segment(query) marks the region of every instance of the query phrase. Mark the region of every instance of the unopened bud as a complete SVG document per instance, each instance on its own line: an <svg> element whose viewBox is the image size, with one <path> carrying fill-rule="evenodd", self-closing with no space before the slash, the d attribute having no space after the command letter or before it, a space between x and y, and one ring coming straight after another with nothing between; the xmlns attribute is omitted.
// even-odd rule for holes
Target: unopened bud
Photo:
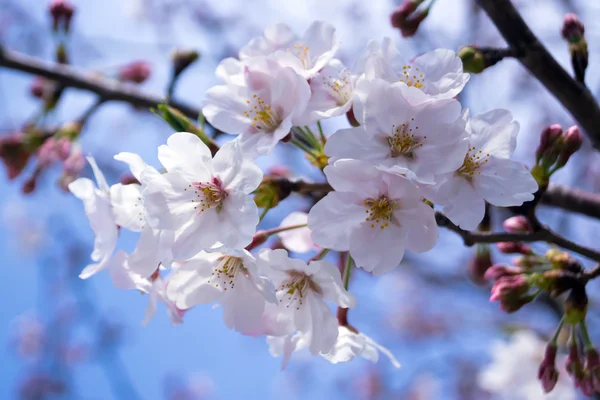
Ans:
<svg viewBox="0 0 600 400"><path fill-rule="evenodd" d="M501 310L510 313L516 311L533 300L534 296L529 294L531 286L525 275L521 274L522 275L505 276L496 281L492 288L491 292L490 301L499 301Z"/></svg>
<svg viewBox="0 0 600 400"><path fill-rule="evenodd" d="M39 99L43 99L46 92L46 82L47 82L44 78L37 76L39 77L35 77L30 87L30 94L34 97Z"/></svg>
<svg viewBox="0 0 600 400"><path fill-rule="evenodd" d="M506 231L510 233L526 233L533 232L533 229L527 218L523 216L514 216L509 218L504 221L503 226Z"/></svg>
<svg viewBox="0 0 600 400"><path fill-rule="evenodd" d="M274 165L268 168L266 175L274 177L283 178L287 178L291 177L291 172L290 168L284 165L283 165L277 164L279 165Z"/></svg>
<svg viewBox="0 0 600 400"><path fill-rule="evenodd" d="M573 337L569 346L569 353L567 357L565 366L567 372L573 379L576 387L580 387L584 377L584 366L581 359L579 355L579 350L576 342L575 337Z"/></svg>
<svg viewBox="0 0 600 400"><path fill-rule="evenodd" d="M10 180L15 179L23 170L27 164L32 153L25 144L25 139L22 132L16 132L7 136L0 138L0 159L4 164L7 170L7 175Z"/></svg>
<svg viewBox="0 0 600 400"><path fill-rule="evenodd" d="M523 270L517 267L499 264L497 264L490 267L485 273L484 278L489 281L490 280L497 281L502 277L509 276L513 276L517 275L522 274Z"/></svg>
<svg viewBox="0 0 600 400"><path fill-rule="evenodd" d="M403 37L410 37L414 35L418 29L420 24L428 15L429 11L429 7L417 12L418 7L424 0L406 0L390 15L391 26L400 30Z"/></svg>
<svg viewBox="0 0 600 400"><path fill-rule="evenodd" d="M478 284L484 284L486 281L485 275L493 263L491 257L491 253L488 245L482 244L478 244L476 248L476 252L471 259L468 266L468 275L472 281Z"/></svg>
<svg viewBox="0 0 600 400"><path fill-rule="evenodd" d="M192 51L177 50L172 54L173 72L175 76L179 75L192 64L199 59L200 55L197 51L192 50Z"/></svg>
<svg viewBox="0 0 600 400"><path fill-rule="evenodd" d="M571 126L566 132L563 136L563 145L560 154L556 163L556 168L560 168L564 166L575 152L579 150L583 142L583 139L578 126Z"/></svg>
<svg viewBox="0 0 600 400"><path fill-rule="evenodd" d="M590 348L586 349L586 371L591 381L591 384L595 392L600 392L600 355L595 347Z"/></svg>
<svg viewBox="0 0 600 400"><path fill-rule="evenodd" d="M149 63L145 61L134 61L120 69L118 75L118 79L123 82L131 82L135 83L140 84L144 82L148 79L151 74L151 68Z"/></svg>
<svg viewBox="0 0 600 400"><path fill-rule="evenodd" d="M52 18L53 31L58 32L62 25L62 27L67 34L70 29L71 20L75 11L73 6L70 1L66 0L53 0L49 7L49 12Z"/></svg>
<svg viewBox="0 0 600 400"><path fill-rule="evenodd" d="M554 388L558 380L558 372L556 368L556 360L557 348L556 344L550 343L546 349L545 356L540 365L538 371L538 378L541 382L544 392L547 393L551 392Z"/></svg>
<svg viewBox="0 0 600 400"><path fill-rule="evenodd" d="M462 60L464 72L473 73L477 74L483 72L486 67L485 58L483 52L474 46L465 46L460 49L457 54L460 58Z"/></svg>
<svg viewBox="0 0 600 400"><path fill-rule="evenodd" d="M529 255L533 254L531 247L523 243L517 242L500 242L496 244L499 251L505 254L514 254L516 253L525 255Z"/></svg>
<svg viewBox="0 0 600 400"><path fill-rule="evenodd" d="M539 164L539 162L545 154L552 149L557 139L561 137L563 131L561 125L557 124L554 124L546 128L545 128L540 137L540 142L538 147L536 151L536 160Z"/></svg>
<svg viewBox="0 0 600 400"><path fill-rule="evenodd" d="M246 250L250 251L261 245L265 243L269 237L269 233L263 230L260 230L255 233L251 242L246 248Z"/></svg>
<svg viewBox="0 0 600 400"><path fill-rule="evenodd" d="M291 193L292 188L290 183L287 179L283 179L267 176L266 176L254 193L255 193L254 200L257 206L261 208L272 208L278 205L280 201L288 197Z"/></svg>
<svg viewBox="0 0 600 400"><path fill-rule="evenodd" d="M561 32L564 39L571 43L579 41L583 37L585 32L585 28L583 24L579 19L576 14L569 13L564 16Z"/></svg>
<svg viewBox="0 0 600 400"><path fill-rule="evenodd" d="M534 255L525 255L527 256L516 257L513 261L514 265L522 268L527 269L541 265L545 263L546 259L542 257Z"/></svg>

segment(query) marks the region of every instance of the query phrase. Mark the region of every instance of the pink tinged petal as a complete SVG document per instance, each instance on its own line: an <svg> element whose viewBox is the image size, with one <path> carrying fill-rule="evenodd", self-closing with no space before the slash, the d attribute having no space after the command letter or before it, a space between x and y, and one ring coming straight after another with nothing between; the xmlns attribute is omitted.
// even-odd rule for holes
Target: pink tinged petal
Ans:
<svg viewBox="0 0 600 400"><path fill-rule="evenodd" d="M249 194L256 189L262 180L263 174L260 168L250 159L246 157L239 142L234 140L229 142L222 146L215 156L213 161L214 175L219 177L222 183L225 188Z"/></svg>
<svg viewBox="0 0 600 400"><path fill-rule="evenodd" d="M378 138L368 132L362 126L357 128L340 129L328 138L325 147L325 153L330 157L329 164L333 163L338 160L346 158L365 161L376 165L385 162L390 156L390 148L385 138Z"/></svg>
<svg viewBox="0 0 600 400"><path fill-rule="evenodd" d="M436 244L438 236L438 227L435 218L434 210L429 206L421 202L415 209L401 210L398 214L397 218L403 226L407 229L408 233L406 237L406 248L411 251L417 253L425 252L431 250Z"/></svg>
<svg viewBox="0 0 600 400"><path fill-rule="evenodd" d="M141 231L145 224L145 211L141 199L141 189L140 185L134 184L125 185L121 184L116 184L110 187L110 197L116 224L129 230L136 232Z"/></svg>
<svg viewBox="0 0 600 400"><path fill-rule="evenodd" d="M464 73L461 59L453 51L444 49L437 49L417 57L412 64L425 74L423 91L428 94L440 98L452 98L459 94L469 80L469 74Z"/></svg>
<svg viewBox="0 0 600 400"><path fill-rule="evenodd" d="M485 213L485 200L479 195L470 182L463 178L453 179L455 193L452 199L448 199L448 204L444 204L444 214L454 223L466 230L475 230L483 218Z"/></svg>
<svg viewBox="0 0 600 400"><path fill-rule="evenodd" d="M160 146L158 150L158 158L168 172L179 172L184 173L193 180L200 181L208 181L212 174L212 156L210 151L206 145L194 134L183 132L179 132L171 135L167 140L167 145Z"/></svg>
<svg viewBox="0 0 600 400"><path fill-rule="evenodd" d="M516 141L519 130L519 126L518 122L512 120L512 116L509 111L501 109L497 109L473 116L470 120L468 125L471 133L469 140L471 145L486 154L490 154L498 158L503 158L507 159L511 157L516 147Z"/></svg>
<svg viewBox="0 0 600 400"><path fill-rule="evenodd" d="M167 297L174 302L179 309L188 309L196 305L212 303L222 297L223 293L222 289L216 287L209 282L211 278L215 265L219 261L208 258L190 260L172 272L167 287Z"/></svg>
<svg viewBox="0 0 600 400"><path fill-rule="evenodd" d="M538 184L526 167L519 162L506 159L499 159L492 156L484 166L479 169L480 174L475 175L473 179L473 184L478 195L482 197L491 204L502 207L517 206L522 204L523 202L533 200L534 194L538 188Z"/></svg>
<svg viewBox="0 0 600 400"><path fill-rule="evenodd" d="M322 289L322 296L324 300L332 302L343 308L352 308L356 306L356 298L344 288L340 272L336 266L327 261L319 260L321 261L312 261L311 264L317 267L317 271L311 278Z"/></svg>
<svg viewBox="0 0 600 400"><path fill-rule="evenodd" d="M304 302L294 314L294 319L297 330L303 334L312 355L317 355L320 353L327 353L335 343L338 335L337 320L325 302L319 298L313 292L309 290L304 297Z"/></svg>
<svg viewBox="0 0 600 400"><path fill-rule="evenodd" d="M290 68L283 68L277 72L270 88L271 93L271 106L277 110L280 114L280 119L286 119L289 115L292 123L297 125L299 121L295 120L303 114L308 104L311 94L310 87L306 80L297 74Z"/></svg>
<svg viewBox="0 0 600 400"><path fill-rule="evenodd" d="M373 229L369 223L364 223L358 228L353 230L350 236L350 253L356 263L356 265L377 276L380 276L390 271L399 265L404 255L406 240L408 233L406 229L402 227L398 227L392 224L381 230L377 225Z"/></svg>
<svg viewBox="0 0 600 400"><path fill-rule="evenodd" d="M281 122L275 131L270 133L266 132L260 132L246 133L239 136L239 140L245 155L250 158L255 158L262 155L268 155L279 142L279 141L289 134L293 125L291 122L291 116Z"/></svg>
<svg viewBox="0 0 600 400"><path fill-rule="evenodd" d="M259 221L258 209L254 201L250 196L243 193L237 192L229 195L225 202L221 211L215 214L216 220L214 225L204 225L212 227L216 241L220 242L225 246L232 249L236 249L243 248L251 242Z"/></svg>
<svg viewBox="0 0 600 400"><path fill-rule="evenodd" d="M171 249L174 239L174 232L165 230L157 230L148 225L142 230L135 249L129 258L129 268L143 277L148 277L158 269L159 264L171 258Z"/></svg>
<svg viewBox="0 0 600 400"><path fill-rule="evenodd" d="M144 318L141 324L143 326L147 326L147 325L153 318L156 313L157 307L158 294L154 291L153 290L148 293L148 303L145 311Z"/></svg>
<svg viewBox="0 0 600 400"><path fill-rule="evenodd" d="M312 241L310 228L306 227L303 227L277 233L284 247L291 251L298 253L304 253L317 248L316 244ZM308 214L303 212L298 211L291 213L281 221L280 227L287 227L297 225L308 224Z"/></svg>
<svg viewBox="0 0 600 400"><path fill-rule="evenodd" d="M90 156L86 157L86 158L92 169L99 189L104 193L108 193L109 191L109 187L103 174L97 165L94 158Z"/></svg>
<svg viewBox="0 0 600 400"><path fill-rule="evenodd" d="M175 230L193 221L197 215L201 215L198 208L198 197L191 185L183 176L177 173L166 173L151 181L148 185L142 192L143 202L150 216L156 220L155 228Z"/></svg>
<svg viewBox="0 0 600 400"><path fill-rule="evenodd" d="M217 67L215 73L217 77L227 84L235 84L239 85L243 84L244 80L243 75L243 63L233 57L229 57L222 60Z"/></svg>
<svg viewBox="0 0 600 400"><path fill-rule="evenodd" d="M265 306L265 299L263 295L256 287L250 279L239 272L235 279L235 288L226 291L226 292L219 302L223 309L223 316L225 324L229 328L242 333L255 331L260 328L262 321L262 317Z"/></svg>
<svg viewBox="0 0 600 400"><path fill-rule="evenodd" d="M200 251L209 249L218 244L223 227L221 225L216 210L209 209L193 217L191 222L185 225L180 229L176 231L172 249L172 256L175 261L184 261L192 257Z"/></svg>
<svg viewBox="0 0 600 400"><path fill-rule="evenodd" d="M308 226L311 232L311 239L319 246L339 251L347 251L349 247L349 239L351 230L356 227L365 220L365 207L357 204L356 195L351 193L331 192L311 208L308 217Z"/></svg>
<svg viewBox="0 0 600 400"><path fill-rule="evenodd" d="M138 181L142 181L141 177L142 173L148 166L144 161L138 154L126 152L122 152L115 155L114 158L116 160L121 161L129 165L130 170L132 174Z"/></svg>

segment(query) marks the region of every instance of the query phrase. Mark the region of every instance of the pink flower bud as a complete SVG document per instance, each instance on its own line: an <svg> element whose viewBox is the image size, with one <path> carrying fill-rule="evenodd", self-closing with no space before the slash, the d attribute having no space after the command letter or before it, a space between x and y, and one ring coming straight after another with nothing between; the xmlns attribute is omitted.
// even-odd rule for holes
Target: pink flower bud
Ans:
<svg viewBox="0 0 600 400"><path fill-rule="evenodd" d="M491 280L496 281L502 277L509 276L513 276L521 274L523 271L517 267L504 265L500 264L496 264L489 268L486 272L484 276L485 280Z"/></svg>
<svg viewBox="0 0 600 400"><path fill-rule="evenodd" d="M63 167L63 172L69 175L78 176L85 166L85 159L82 152L80 146L74 147L68 158L64 160Z"/></svg>
<svg viewBox="0 0 600 400"><path fill-rule="evenodd" d="M46 168L58 160L57 147L57 142L54 137L50 137L42 144L38 150L38 162L41 167Z"/></svg>
<svg viewBox="0 0 600 400"><path fill-rule="evenodd" d="M49 7L49 11L52 18L53 28L54 31L58 31L61 25L62 25L65 32L69 32L71 20L75 11L73 5L67 0L53 0Z"/></svg>
<svg viewBox="0 0 600 400"><path fill-rule="evenodd" d="M591 348L586 350L586 369L589 375L594 391L600 391L600 356L596 348Z"/></svg>
<svg viewBox="0 0 600 400"><path fill-rule="evenodd" d="M551 392L555 387L558 380L558 372L555 364L556 358L557 348L555 344L549 344L546 349L545 356L543 360L540 365L538 372L538 379L541 381L544 392L547 393Z"/></svg>
<svg viewBox="0 0 600 400"><path fill-rule="evenodd" d="M532 232L533 230L527 218L523 216L516 216L508 218L504 221L503 226L506 231L510 233L523 233Z"/></svg>
<svg viewBox="0 0 600 400"><path fill-rule="evenodd" d="M475 255L471 259L468 266L468 275L475 283L482 284L486 282L484 277L486 273L493 263L491 258L491 254L488 245L477 244L477 249Z"/></svg>
<svg viewBox="0 0 600 400"><path fill-rule="evenodd" d="M569 346L569 353L567 357L565 366L567 372L573 379L576 387L580 387L582 381L584 377L584 367L579 355L577 344L573 341Z"/></svg>
<svg viewBox="0 0 600 400"><path fill-rule="evenodd" d="M566 132L563 136L563 143L560 154L557 161L556 166L561 167L565 165L573 154L580 149L583 142L583 139L578 126L571 126Z"/></svg>
<svg viewBox="0 0 600 400"><path fill-rule="evenodd" d="M506 312L512 312L516 311L526 304L533 300L533 296L528 295L530 285L524 274L519 275L505 276L499 278L492 287L490 301L499 301L501 309Z"/></svg>
<svg viewBox="0 0 600 400"><path fill-rule="evenodd" d="M533 253L531 247L523 243L517 242L500 242L496 244L499 251L505 254L512 254L519 253L517 254L529 255Z"/></svg>
<svg viewBox="0 0 600 400"><path fill-rule="evenodd" d="M119 72L118 79L124 82L131 82L135 83L140 84L147 80L151 73L151 68L149 64L145 61L135 61L121 68Z"/></svg>
<svg viewBox="0 0 600 400"><path fill-rule="evenodd" d="M43 99L44 95L46 91L46 81L45 79L38 76L33 81L30 87L30 92L32 96L39 99Z"/></svg>
<svg viewBox="0 0 600 400"><path fill-rule="evenodd" d="M283 165L277 164L279 165L275 165L268 168L266 175L275 177L284 178L288 178L291 176L291 172L290 168L284 165Z"/></svg>
<svg viewBox="0 0 600 400"><path fill-rule="evenodd" d="M414 35L418 29L421 22L427 17L430 8L428 8L420 12L416 12L418 7L422 2L422 0L406 0L390 15L391 25L395 28L400 29L401 33L403 37L410 37Z"/></svg>
<svg viewBox="0 0 600 400"><path fill-rule="evenodd" d="M551 151L556 140L561 137L563 131L562 126L558 124L554 124L544 129L540 137L540 142L538 147L536 151L536 158L538 162L543 157L545 153Z"/></svg>
<svg viewBox="0 0 600 400"><path fill-rule="evenodd" d="M571 43L579 41L584 35L585 29L583 23L579 19L576 14L569 13L564 16L561 32L564 39Z"/></svg>

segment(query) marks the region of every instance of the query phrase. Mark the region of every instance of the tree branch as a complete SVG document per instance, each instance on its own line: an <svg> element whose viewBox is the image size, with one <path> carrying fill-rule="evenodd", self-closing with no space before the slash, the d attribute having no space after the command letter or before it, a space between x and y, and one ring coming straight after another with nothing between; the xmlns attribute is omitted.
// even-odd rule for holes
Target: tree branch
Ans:
<svg viewBox="0 0 600 400"><path fill-rule="evenodd" d="M157 96L143 93L134 86L98 76L91 73L86 73L70 66L44 62L36 58L12 51L4 49L0 46L0 67L12 69L39 76L59 83L65 87L70 87L90 91L97 94L104 101L119 101L126 102L136 107L148 109L166 101L166 97ZM180 111L188 117L196 120L200 114L199 109L186 104L170 100L169 104Z"/></svg>
<svg viewBox="0 0 600 400"><path fill-rule="evenodd" d="M530 233L482 232L472 232L464 230L454 224L441 212L436 212L436 221L439 226L446 228L458 234L463 240L465 246L472 246L477 243L519 242L536 242L541 241L553 244L584 256L592 260L600 262L600 252L580 245L565 238L555 233L547 227L543 226L537 231Z"/></svg>
<svg viewBox="0 0 600 400"><path fill-rule="evenodd" d="M541 199L541 203L550 206L561 208L573 212L600 219L600 195L558 185L551 185Z"/></svg>
<svg viewBox="0 0 600 400"><path fill-rule="evenodd" d="M478 4L487 14L498 29L508 44L515 49L520 56L519 60L562 104L585 131L591 140L595 149L600 150L600 108L590 91L582 84L578 82L563 69L532 32L522 18L510 0L477 0Z"/></svg>

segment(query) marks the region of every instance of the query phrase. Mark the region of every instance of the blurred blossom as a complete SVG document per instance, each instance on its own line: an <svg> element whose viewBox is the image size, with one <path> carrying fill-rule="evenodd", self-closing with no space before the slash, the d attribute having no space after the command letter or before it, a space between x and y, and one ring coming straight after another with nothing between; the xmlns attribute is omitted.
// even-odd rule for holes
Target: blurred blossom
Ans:
<svg viewBox="0 0 600 400"><path fill-rule="evenodd" d="M45 339L45 328L41 321L34 315L30 313L19 315L12 323L13 327L13 340L12 340L19 355L25 358L36 358L41 355Z"/></svg>
<svg viewBox="0 0 600 400"><path fill-rule="evenodd" d="M414 379L411 385L405 398L407 400L435 400L441 398L440 379L430 374L423 374Z"/></svg>
<svg viewBox="0 0 600 400"><path fill-rule="evenodd" d="M278 235L285 248L291 251L299 253L304 253L317 248L317 247L312 240L310 231L307 226L302 228L294 229L288 231L280 232ZM283 219L279 227L284 227L296 225L307 224L308 218L308 213L297 211L299 212L293 212Z"/></svg>
<svg viewBox="0 0 600 400"><path fill-rule="evenodd" d="M26 378L21 384L19 390L19 399L25 400L36 399L43 399L50 398L64 394L68 389L64 381L42 373L34 373L26 377Z"/></svg>
<svg viewBox="0 0 600 400"><path fill-rule="evenodd" d="M559 372L558 381L552 393L545 394L542 387L537 379L538 369L544 357L546 349L546 342L530 331L519 331L514 334L509 343L499 340L492 344L491 350L492 362L482 370L478 377L480 387L494 394L493 400L576 400L576 392L570 379L564 368L564 356L558 356L557 365Z"/></svg>

